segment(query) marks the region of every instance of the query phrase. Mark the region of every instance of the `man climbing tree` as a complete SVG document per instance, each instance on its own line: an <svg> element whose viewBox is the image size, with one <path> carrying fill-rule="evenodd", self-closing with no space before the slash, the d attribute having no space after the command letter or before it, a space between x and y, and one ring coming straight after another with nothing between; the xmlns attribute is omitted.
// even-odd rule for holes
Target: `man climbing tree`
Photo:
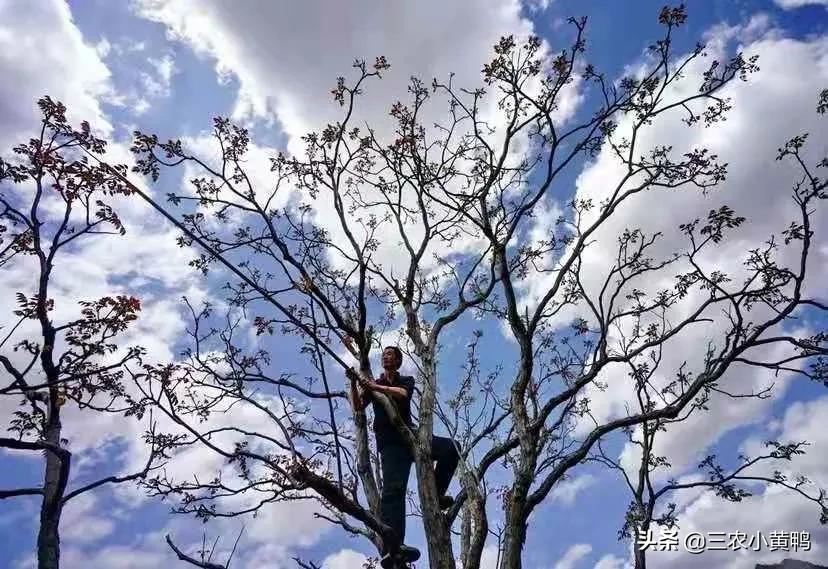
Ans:
<svg viewBox="0 0 828 569"><path fill-rule="evenodd" d="M399 557L405 561L416 561L420 556L419 550L404 544L405 534L405 500L408 481L413 460L411 452L401 434L382 405L374 405L374 430L380 458L382 477L381 511L382 521L391 527L399 539ZM402 352L397 346L386 346L382 354L382 366L384 371L376 381L370 381L363 378L353 369L348 369L346 373L351 381L351 397L355 410L361 413L370 402L374 402L373 392L381 393L389 397L401 420L407 427L411 427L411 402L415 382L413 377L401 375L398 371L402 364ZM435 477L440 506L444 511L454 504L453 498L446 493L460 458L454 441L445 437L433 436L431 454L436 463ZM383 567L392 567L396 558L392 547L385 543L381 563Z"/></svg>

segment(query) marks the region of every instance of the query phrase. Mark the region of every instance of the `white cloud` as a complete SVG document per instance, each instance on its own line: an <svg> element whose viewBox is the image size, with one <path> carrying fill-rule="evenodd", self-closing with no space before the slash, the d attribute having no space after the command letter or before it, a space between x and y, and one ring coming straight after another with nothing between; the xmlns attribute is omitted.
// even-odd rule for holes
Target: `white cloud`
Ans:
<svg viewBox="0 0 828 569"><path fill-rule="evenodd" d="M173 75L177 70L173 59L170 54L167 54L162 57L157 59L151 57L149 60L152 65L155 69L163 85L168 89Z"/></svg>
<svg viewBox="0 0 828 569"><path fill-rule="evenodd" d="M566 506L572 505L575 501L580 493L597 482L597 478L590 474L586 474L574 477L570 480L566 480L557 484L550 493L550 499L554 502L559 502Z"/></svg>
<svg viewBox="0 0 828 569"><path fill-rule="evenodd" d="M322 569L357 569L363 566L367 559L365 555L351 549L343 549L336 553L326 557L322 564Z"/></svg>
<svg viewBox="0 0 828 569"><path fill-rule="evenodd" d="M101 59L100 48L87 44L73 21L68 5L62 0L44 0L30 3L0 2L0 67L3 71L3 79L0 83L0 147L3 153L22 136L27 140L38 123L39 112L35 104L37 99L47 94L67 104L70 120L87 120L107 136L111 131L111 126L100 105L101 100L112 94L109 71Z"/></svg>
<svg viewBox="0 0 828 569"><path fill-rule="evenodd" d="M140 14L165 24L171 37L183 41L199 53L214 59L220 77L236 77L240 86L234 114L241 119L259 118L277 120L288 138L288 149L298 152L300 135L334 118L338 111L327 96L334 77L347 71L350 58L386 55L394 66L383 81L369 86L364 103L364 118L380 121L390 99L400 94L410 73L427 77L458 71L457 83L477 85L477 73L492 41L504 32L528 33L532 26L520 18L517 3L468 11L461 5L451 7L463 13L468 32L459 38L447 27L452 18L444 15L424 23L425 13L404 13L408 8L385 6L379 10L358 4L340 13L333 7L324 12L311 2L285 16L276 5L268 7L268 16L237 11L218 3L199 4L198 11L186 3L144 0L138 4ZM786 189L791 173L773 160L776 148L788 137L813 127L815 100L828 72L825 40L799 41L785 39L769 27L767 18L758 17L741 27L717 28L711 32L711 52L721 49L721 42L743 41L749 53L760 53L762 72L747 85L735 85L726 93L735 99L729 120L717 128L689 132L672 120L655 128L644 146L663 140L674 142L679 151L702 144L710 147L731 165L729 182L708 199L679 192L661 196L656 204L649 195L625 205L601 236L605 243L614 243L614 235L623 227L642 225L650 231L666 231L662 251L674 250L677 225L724 202L734 204L739 213L746 213L752 223L737 234L738 240L718 249L706 262L712 265L728 265L752 244L781 228L781 212L789 211ZM687 449L670 455L678 471L683 469L703 450L731 428L760 420L770 402L720 402L713 405L711 411L660 438L664 448ZM697 362L706 340L717 328L712 326L693 329L683 341L672 343L664 369L674 370L683 358ZM607 377L616 379L605 394L591 393L598 416L609 417L624 413L626 370L612 370ZM578 179L579 197L595 196L613 176L613 166L605 153L586 169ZM744 366L734 368L725 382L742 390L763 388L770 378ZM585 274L595 275L591 285L599 280L611 252L597 247L585 259ZM696 441L697 445L673 445L679 439ZM664 283L652 282L647 287L657 288ZM329 26L335 20L346 25ZM451 49L443 48L450 37Z"/></svg>
<svg viewBox="0 0 828 569"><path fill-rule="evenodd" d="M809 5L817 5L828 6L828 0L775 0L776 4L784 9L789 10Z"/></svg>
<svg viewBox="0 0 828 569"><path fill-rule="evenodd" d="M167 25L169 36L187 43L197 52L215 59L217 72L236 76L241 84L236 109L238 115L277 118L290 138L293 151L298 151L299 137L338 116L339 108L333 104L329 93L337 76L347 73L355 57L371 60L383 54L393 64L385 79L369 87L365 107L369 109L379 102L373 116L385 116L391 103L404 93L410 75L423 76L424 80L457 72L456 84L479 83L479 70L499 36L511 33L528 35L532 25L520 15L520 3L514 0L497 5L471 2L400 4L349 3L348 7L318 2L305 2L299 5L268 4L257 10L237 10L222 2L169 2L165 0L142 0L135 5L139 14ZM464 34L456 34L455 22L464 21Z"/></svg>
<svg viewBox="0 0 828 569"><path fill-rule="evenodd" d="M775 382L773 397L765 399L749 398L734 400L724 397L711 397L707 410L696 411L687 420L669 425L666 432L659 433L655 439L654 454L668 457L672 468L656 470L654 479L663 480L682 472L701 458L707 448L728 431L739 426L759 425L776 400L784 394L790 382L790 376L781 374L776 378L741 364L734 364L728 372L722 384L726 389L757 392ZM637 471L640 458L640 446L627 443L621 455L621 464L629 473ZM702 333L688 335L681 345L703 344L709 336ZM766 352L764 356L772 358L787 351L783 348L777 347ZM678 352L676 356L677 366L689 352ZM627 401L634 400L631 392ZM636 436L640 438L640 433L636 430Z"/></svg>
<svg viewBox="0 0 828 569"><path fill-rule="evenodd" d="M542 12L548 9L551 4L552 4L552 0L524 0L524 4L528 7L531 12Z"/></svg>
<svg viewBox="0 0 828 569"><path fill-rule="evenodd" d="M174 555L166 546L161 532L141 534L128 544L107 544L93 549L89 548L78 547L74 544L65 542L62 544L61 557L61 567L65 569L85 569L89 567L105 567L109 569L156 569L162 566L171 566L177 562ZM33 556L27 556L14 564L15 569L35 569L37 564Z"/></svg>
<svg viewBox="0 0 828 569"><path fill-rule="evenodd" d="M157 58L149 57L145 60L149 67L138 73L137 86L131 86L122 93L110 98L109 102L115 105L128 108L135 116L139 117L151 109L154 101L170 97L172 93L172 77L179 71L175 64L173 57L169 53ZM107 43L107 50L115 49L120 56L126 52L144 51L142 46L139 50L133 45L117 44L111 49Z"/></svg>
<svg viewBox="0 0 828 569"><path fill-rule="evenodd" d="M105 36L99 42L94 45L95 50L100 58L104 59L108 56L112 49L112 45Z"/></svg>
<svg viewBox="0 0 828 569"><path fill-rule="evenodd" d="M388 106L403 92L410 73L445 76L455 70L459 79L479 85L479 70L498 37L504 33L528 34L532 25L520 17L519 3L481 7L468 3L463 9L465 23L463 36L458 36L445 14L423 7L361 5L359 16L352 6L347 9L356 26L329 25L329 6L283 8L276 4L265 7L266 14L230 9L222 3L190 5L143 2L144 12L167 23L172 34L185 40L197 50L215 56L220 73L235 75L242 84L235 110L238 117L276 118L287 132L289 144L298 145L298 136L332 118L339 110L330 99L329 90L336 76L349 70L352 56L387 55L395 67L387 79L374 85L364 108L385 123ZM81 294L93 296L147 280L164 287L158 298L177 298L181 289L193 291L187 262L190 253L160 246L172 236L147 221L146 210L129 213L127 239L95 242L72 258L74 281L57 282L61 305L68 306ZM101 463L103 455L92 452L114 438L126 442L124 471L141 464L144 452L138 444L140 424L123 425L103 416L89 417L80 429L74 416L67 409L66 432L76 454L90 453L83 467L91 470ZM312 517L316 504L310 502L265 508L246 534L258 544L273 539L273 534L284 535L284 542L273 547L313 543L329 525ZM148 325L137 337L161 360L170 355L170 347L182 334L182 322L173 305L157 300L154 308L147 302L140 322ZM145 88L140 97L125 96L121 101L134 102L133 111L148 110L154 96L167 96L175 66L170 58L151 61L153 71L141 76ZM167 467L177 477L223 470L222 461L208 452L193 449L180 453ZM105 71L101 58L137 50L122 43L100 43L90 50ZM268 175L266 160L269 149L253 152L253 169L262 173L262 187ZM139 241L130 240L134 223ZM423 25L411 27L419 19ZM257 427L256 418L248 417ZM571 105L562 112L571 112Z"/></svg>
<svg viewBox="0 0 828 569"><path fill-rule="evenodd" d="M222 524L195 525L179 517L173 519L164 527L122 538L115 542L89 544L78 541L64 529L61 553L61 567L67 569L85 569L91 567L99 567L109 569L156 569L160 567L177 567L185 564L177 558L165 541L165 535L171 535L176 546L185 553L198 559L204 537L211 548L217 535L219 539L211 558L213 562L225 563L230 556L234 541L239 530L238 525ZM289 548L285 544L253 542L245 538L245 531L233 555L231 566L246 569L283 569L296 566ZM13 569L35 569L37 564L33 554L11 562ZM343 567L358 569L361 565L323 565L324 569L336 569ZM340 560L357 559L347 553L351 550L343 550ZM336 562L337 556L331 556Z"/></svg>
<svg viewBox="0 0 828 569"><path fill-rule="evenodd" d="M624 560L614 555L609 554L600 558L594 567L594 569L622 569L624 566Z"/></svg>
<svg viewBox="0 0 828 569"><path fill-rule="evenodd" d="M795 468L821 476L822 483L828 486L828 463L824 449L828 447L828 430L823 428L824 418L828 416L828 396L806 402L796 402L787 408L783 420L769 425L767 438L774 438L780 441L808 441L811 445L805 448L806 454L796 457L793 464ZM744 451L750 456L756 456L768 450L758 438L751 438L744 444Z"/></svg>
<svg viewBox="0 0 828 569"><path fill-rule="evenodd" d="M256 523L251 525L248 534L250 538L262 544L270 543L287 547L307 547L317 542L319 538L333 527L330 523L313 515L323 510L315 500L308 500L277 503L263 509L257 518Z"/></svg>
<svg viewBox="0 0 828 569"><path fill-rule="evenodd" d="M273 14L237 10L222 3L172 4L156 0L140 2L144 14L167 24L170 34L216 59L218 72L237 76L241 86L236 106L237 117L278 119L294 149L301 134L332 118L337 109L327 96L334 77L347 70L351 56L387 55L394 66L386 81L373 87L365 105L378 117L384 115L392 96L399 96L409 73L432 75L458 71L458 80L477 85L479 68L496 38L504 33L528 34L532 25L521 17L518 3L494 5L438 5L463 17L464 33L458 35L451 15L425 7L419 12L405 5L361 5L345 8L305 4L287 9L274 4L264 8ZM774 191L784 179L764 166L783 137L811 126L817 89L822 87L828 72L825 41L802 42L764 38L749 47L764 52L763 75L748 90L733 90L737 106L724 132L705 140L736 157L731 163L736 170L727 189L728 198L764 208L750 213L762 231L774 221L788 194ZM85 44L64 2L41 2L13 12L7 3L0 4L0 20L11 25L0 30L0 65L6 80L0 87L0 137L27 135L36 121L33 100L48 90L68 103L73 116L88 118L106 133L112 128L99 103L111 95L108 70L101 60L117 50L103 41L93 47ZM66 260L72 274L55 280L62 308L80 297L95 297L133 285L115 284L116 277L134 283L153 278L174 299L181 290L202 294L186 263L191 253L169 246L174 234L149 221L144 206L127 209L128 235L126 239L100 239ZM312 520L313 502L265 510L248 535L259 545L279 535L285 540L258 549L246 562L249 568L279 567L288 562L288 547L296 543L312 544L324 530L322 522ZM133 338L149 346L158 359L166 359L183 328L174 303L158 298L146 303ZM161 565L170 555L153 545L138 555L135 548L114 545L91 554L69 547L64 558L67 567L95 566L136 569ZM130 465L140 462L137 425L126 427L102 416L81 424L67 420L67 433L79 453L118 437L131 443L126 452ZM734 425L755 420L765 409L760 406L735 415L724 405L705 416L706 422L687 426L701 448ZM221 470L220 460L206 452L185 452L170 466L188 474ZM678 211L682 217L711 207L710 202L673 199L659 211L658 223L674 228ZM175 67L172 59L155 61L154 94L167 92ZM556 567L570 569L592 550L586 543L571 547ZM582 175L580 189L601 184L605 164L599 161ZM620 216L628 224L648 218L655 209L650 202ZM564 504L589 484L577 478L555 494ZM360 554L346 549L326 559L332 568L357 559ZM44 47L37 66L25 65L33 41ZM91 520L91 536L105 536L110 529L105 522ZM24 273L5 273L3 283L12 289L26 277ZM618 558L606 555L595 567L620 567ZM483 563L492 563L497 551L487 546ZM707 512L704 502L693 501L694 511ZM749 380L747 372L733 376L740 381ZM696 353L686 346L676 349L681 353ZM723 259L733 254L732 250L721 250ZM733 140L748 141L735 149ZM252 424L258 424L255 418L243 417ZM661 135L674 136L667 128ZM620 410L606 408L607 415Z"/></svg>
<svg viewBox="0 0 828 569"><path fill-rule="evenodd" d="M172 56L168 54L160 58L149 58L148 60L154 72L153 74L145 72L141 74L142 83L144 87L146 96L150 98L169 97L171 93L171 82L173 74L177 71Z"/></svg>
<svg viewBox="0 0 828 569"><path fill-rule="evenodd" d="M271 208L283 208L295 194L292 186L282 184L277 190L276 179L271 169L271 159L278 155L279 149L260 145L251 140L244 161L244 167L260 204L265 204L270 196L275 195L269 203ZM216 171L221 171L222 157L221 147L212 132L203 131L199 136L182 138L182 143L192 154L197 156ZM182 180L181 194L194 195L193 188L189 181L194 177L205 176L205 171L187 162ZM242 201L226 186L217 196L232 203L238 203ZM213 219L208 217L208 223L214 223ZM246 191L245 187L239 191Z"/></svg>
<svg viewBox="0 0 828 569"><path fill-rule="evenodd" d="M243 566L247 569L282 569L297 564L291 558L288 551L284 546L276 545L264 545L255 550L246 560Z"/></svg>
<svg viewBox="0 0 828 569"><path fill-rule="evenodd" d="M205 298L200 281L187 264L193 253L175 246L176 234L137 196L105 198L125 223L126 236L91 236L57 255L49 295L55 302L52 319L62 323L79 316L79 302L117 294L134 294L144 301L139 320L117 340L120 346L144 345L150 361L174 359L174 346L182 337L183 327L178 300L182 294ZM101 102L112 97L109 71L101 59L113 49L106 40L93 47L85 42L65 1L48 0L34 3L0 3L0 71L5 79L0 85L0 153L9 158L11 146L36 134L38 115L35 99L47 93L67 104L69 121L88 120L96 132L107 139L112 135L111 119L102 112ZM75 457L71 484L100 475L101 467L123 466L126 472L143 463L143 423L113 414L82 412L70 404L63 408L64 434ZM17 319L12 316L13 304L7 301L18 291L29 293L36 289L36 267L31 257L21 257L4 267L0 287L0 298L5 300L0 311L0 326ZM67 510L67 517L84 521L67 529L70 541L96 541L112 531L111 521L92 514L89 505L94 497L74 499ZM113 163L131 164L131 156L124 144L111 143L106 158ZM1 397L0 416L7 422L18 398ZM19 329L15 339L38 336L35 328L28 323ZM44 211L54 213L58 198L46 195L43 205ZM162 78L172 74L171 62L159 61L159 73ZM22 353L9 354L16 363Z"/></svg>
<svg viewBox="0 0 828 569"><path fill-rule="evenodd" d="M151 105L150 101L143 97L137 97L131 107L135 115L139 116L145 113L150 109Z"/></svg>
<svg viewBox="0 0 828 569"><path fill-rule="evenodd" d="M105 511L98 502L96 495L87 492L70 500L64 509L61 518L62 538L77 544L84 544L98 541L112 533L115 526L114 522L104 515Z"/></svg>
<svg viewBox="0 0 828 569"><path fill-rule="evenodd" d="M554 569L574 569L584 557L588 555L592 550L592 546L588 544L576 544L567 549L567 550L559 561L555 564Z"/></svg>

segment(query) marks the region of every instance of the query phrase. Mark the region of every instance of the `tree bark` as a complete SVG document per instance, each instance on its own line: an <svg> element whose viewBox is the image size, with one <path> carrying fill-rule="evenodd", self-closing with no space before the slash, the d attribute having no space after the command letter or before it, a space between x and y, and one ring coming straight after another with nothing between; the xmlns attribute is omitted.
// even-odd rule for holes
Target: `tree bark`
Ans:
<svg viewBox="0 0 828 569"><path fill-rule="evenodd" d="M504 538L504 550L500 569L522 569L522 553L527 531L527 520L530 512L527 499L535 474L538 450L536 436L530 431L530 422L525 403L526 388L531 380L533 369L533 352L530 334L526 333L522 322L517 314L516 304L512 301L510 305L510 323L520 343L521 354L519 371L512 389L511 405L515 420L515 426L520 442L520 455L514 481L510 493L506 515L506 532ZM514 296L513 292L508 296L513 300Z"/></svg>
<svg viewBox="0 0 828 569"><path fill-rule="evenodd" d="M461 542L461 560L463 569L479 569L483 550L488 534L488 521L485 506L485 498L479 488L472 472L463 467L461 475L461 481L467 493L468 498L464 506L463 519L463 538Z"/></svg>
<svg viewBox="0 0 828 569"><path fill-rule="evenodd" d="M418 351L421 359L424 381L423 392L420 402L420 422L417 434L419 447L415 455L415 462L417 473L418 487L429 558L430 569L455 569L455 562L448 523L439 506L434 469L434 464L431 453L431 442L433 434L433 414L436 398L436 369L433 346L426 346L421 340L419 327L413 329L409 322L409 336L415 337L415 345L420 339Z"/></svg>
<svg viewBox="0 0 828 569"><path fill-rule="evenodd" d="M634 569L646 569L646 553L639 544L638 537L639 532L643 532L646 534L650 527L649 518L648 516L636 529L636 533L632 537L633 541L634 563Z"/></svg>
<svg viewBox="0 0 828 569"><path fill-rule="evenodd" d="M416 464L419 494L421 501L422 514L429 559L429 568L434 569L455 569L455 563L449 530L445 517L439 507L433 468L433 462L429 460L418 460ZM429 458L431 453L427 452Z"/></svg>
<svg viewBox="0 0 828 569"><path fill-rule="evenodd" d="M511 494L506 515L503 554L500 565L500 569L522 569L522 552L526 537L527 526L526 521L526 500L531 482L531 475L527 476L524 472L519 472L511 490Z"/></svg>
<svg viewBox="0 0 828 569"><path fill-rule="evenodd" d="M66 475L69 465L64 463L69 460L68 454L61 456L51 451L45 451L46 462L43 491L43 495L37 544L38 569L58 569L60 561L60 547L59 526L63 503L63 496L66 486ZM61 425L58 412L54 412L51 416L45 434L46 442L59 447L61 442Z"/></svg>

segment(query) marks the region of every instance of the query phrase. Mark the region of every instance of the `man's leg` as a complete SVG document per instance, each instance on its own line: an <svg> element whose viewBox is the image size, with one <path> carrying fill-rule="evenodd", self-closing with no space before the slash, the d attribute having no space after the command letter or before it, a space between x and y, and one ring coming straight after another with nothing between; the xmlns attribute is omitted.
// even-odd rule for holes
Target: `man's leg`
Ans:
<svg viewBox="0 0 828 569"><path fill-rule="evenodd" d="M436 484L438 496L444 496L446 493L459 461L459 456L454 441L445 437L433 436L432 441L432 458L436 461L435 472Z"/></svg>
<svg viewBox="0 0 828 569"><path fill-rule="evenodd" d="M399 445L389 445L380 450L382 477L381 512L382 521L396 531L401 546L404 542L405 536L405 517L406 509L405 505L406 493L412 462L408 449Z"/></svg>

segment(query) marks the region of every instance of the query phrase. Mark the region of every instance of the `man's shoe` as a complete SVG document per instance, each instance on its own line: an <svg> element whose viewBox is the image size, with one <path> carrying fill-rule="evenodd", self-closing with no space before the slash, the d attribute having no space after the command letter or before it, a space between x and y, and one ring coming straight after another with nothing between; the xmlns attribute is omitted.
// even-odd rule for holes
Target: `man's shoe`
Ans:
<svg viewBox="0 0 828 569"><path fill-rule="evenodd" d="M402 564L415 562L420 558L421 554L419 550L413 547L404 544L394 553L385 553L380 560L380 564L383 569L394 569L398 567L398 563L402 563Z"/></svg>
<svg viewBox="0 0 828 569"><path fill-rule="evenodd" d="M439 506L441 510L448 510L453 506L455 501L453 497L449 495L443 495L438 499Z"/></svg>
<svg viewBox="0 0 828 569"><path fill-rule="evenodd" d="M399 553L400 557L406 562L408 563L416 561L420 558L421 554L417 548L403 544L400 546Z"/></svg>

